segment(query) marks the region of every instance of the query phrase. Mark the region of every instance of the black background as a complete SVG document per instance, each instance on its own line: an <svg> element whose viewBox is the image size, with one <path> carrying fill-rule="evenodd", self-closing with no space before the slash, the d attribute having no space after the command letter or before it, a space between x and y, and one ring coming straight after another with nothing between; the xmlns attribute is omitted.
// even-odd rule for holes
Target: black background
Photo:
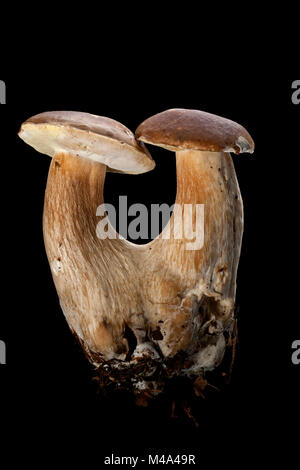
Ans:
<svg viewBox="0 0 300 470"><path fill-rule="evenodd" d="M87 464L102 468L104 456L112 454L145 456L149 453L196 454L198 465L223 462L234 467L243 464L270 464L283 458L286 466L294 462L300 421L299 417L300 367L291 363L291 343L300 337L298 299L298 174L300 105L293 105L291 99L293 77L284 79L244 73L218 76L214 73L198 74L173 70L167 73L135 74L124 68L116 73L91 74L88 78L58 74L53 79L38 73L32 78L0 76L7 84L7 104L0 107L1 130L2 310L0 320L0 338L7 343L7 366L0 366L1 394L1 451L9 453L12 465L16 460L36 464L41 449L47 462L58 462L62 454L72 460L85 459ZM169 403L162 398L147 408L137 408L125 396L104 398L95 393L87 363L73 339L60 309L44 250L41 225L44 193L50 160L23 143L17 136L21 123L33 114L53 110L76 110L107 116L120 121L134 131L143 120L153 114L174 107L199 109L224 116L240 123L250 132L256 144L256 153L233 157L244 202L245 230L238 279L237 302L239 309L239 344L232 382L220 393L213 393L195 405L194 413L200 422L198 428L180 412L177 419L171 419ZM176 193L175 160L172 153L150 148L158 167L152 172L138 176L108 174L104 195L107 202L116 202L119 195L128 195L128 203L174 202ZM8 450L12 442L15 451Z"/></svg>

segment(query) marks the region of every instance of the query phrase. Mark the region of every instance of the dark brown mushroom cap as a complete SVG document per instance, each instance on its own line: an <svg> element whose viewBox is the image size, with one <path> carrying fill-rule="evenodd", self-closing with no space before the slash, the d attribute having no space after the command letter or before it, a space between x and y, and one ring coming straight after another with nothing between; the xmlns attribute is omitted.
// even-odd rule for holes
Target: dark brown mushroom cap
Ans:
<svg viewBox="0 0 300 470"><path fill-rule="evenodd" d="M136 130L136 137L141 141L173 150L182 150L186 149L219 152L219 151L239 153L244 152L252 153L254 150L254 143L248 132L240 125L232 121L222 117L208 113L196 110L178 109L171 109L150 117L140 124Z"/></svg>
<svg viewBox="0 0 300 470"><path fill-rule="evenodd" d="M105 164L110 171L137 174L152 170L156 166L150 154L142 142L137 142L133 133L126 127L120 123L110 118L80 112L64 111L53 111L43 113L32 117L23 123L19 134L20 138L40 152L52 157L59 152L67 152Z"/></svg>

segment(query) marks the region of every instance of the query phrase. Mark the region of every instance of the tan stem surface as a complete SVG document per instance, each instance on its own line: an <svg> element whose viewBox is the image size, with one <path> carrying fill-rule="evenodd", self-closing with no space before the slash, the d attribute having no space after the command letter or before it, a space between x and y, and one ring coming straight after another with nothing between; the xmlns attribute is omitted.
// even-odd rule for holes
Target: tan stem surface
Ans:
<svg viewBox="0 0 300 470"><path fill-rule="evenodd" d="M159 238L146 245L138 246L121 239L99 239L96 234L96 228L100 219L96 215L97 208L103 201L103 192L106 170L104 165L65 153L56 155L51 162L46 192L44 214L44 236L46 249L55 284L65 316L71 329L80 339L92 362L99 363L99 354L105 359L125 359L129 350L129 345L124 333L127 325L135 333L139 349L153 354L150 342L166 357L172 357L182 350L195 358L196 367L212 368L223 358L224 344L223 329L229 327L233 314L237 265L240 252L243 225L242 202L232 161L229 153L190 151L179 151L177 155L177 192L176 203L180 208L185 204L204 204L204 244L201 249L187 250L187 245L191 240L174 238L175 212ZM205 321L216 338L211 347L200 341ZM170 227L171 239L162 239ZM193 217L193 230L197 226ZM206 345L210 353L205 355Z"/></svg>
<svg viewBox="0 0 300 470"><path fill-rule="evenodd" d="M55 155L51 162L45 197L43 224L45 246L53 277L63 311L70 327L83 343L86 350L103 353L106 358L114 357L125 358L128 349L127 342L123 337L124 324L133 312L140 312L139 299L133 258L130 253L131 249L124 240L107 238L103 241L97 237L96 228L100 218L96 216L97 207L103 202L103 192L106 170L106 165L65 153Z"/></svg>
<svg viewBox="0 0 300 470"><path fill-rule="evenodd" d="M177 192L176 203L182 207L185 204L204 204L204 246L198 250L187 250L188 239L174 239L174 213L161 235L171 227L171 240L165 240L160 237L144 247L145 255L143 263L146 268L143 285L145 315L154 328L159 326L164 339L158 343L165 355L173 355L177 352L193 347L191 337L197 337L199 324L204 319L197 316L202 303L202 316L215 317L223 324L232 318L235 298L236 275L241 246L243 227L243 213L241 197L232 160L229 153L205 152L187 150L178 152L176 157L177 167ZM192 226L195 230L195 216Z"/></svg>

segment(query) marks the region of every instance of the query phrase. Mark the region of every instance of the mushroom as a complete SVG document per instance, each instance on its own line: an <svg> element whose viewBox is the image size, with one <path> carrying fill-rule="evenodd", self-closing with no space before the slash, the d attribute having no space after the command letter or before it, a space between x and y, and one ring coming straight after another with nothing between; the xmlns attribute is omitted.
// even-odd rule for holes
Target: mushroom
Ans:
<svg viewBox="0 0 300 470"><path fill-rule="evenodd" d="M165 358L173 358L182 353L188 358L186 369L180 373L193 375L212 370L221 363L226 347L226 338L231 336L234 326L234 311L237 271L240 254L243 229L243 204L230 152L254 152L254 143L247 131L240 125L227 119L197 110L171 109L151 117L140 124L136 131L136 136L139 141L168 149L176 152L177 190L175 209L169 222L159 237L143 248L144 254L143 263L145 267L143 287L144 315L151 330L156 332L153 338ZM196 204L204 206L204 243L201 248L189 249L190 242L184 230L183 238L176 238L177 220L176 209L186 211L185 203L193 206L193 232L196 226ZM169 233L171 238L164 237L164 233Z"/></svg>
<svg viewBox="0 0 300 470"><path fill-rule="evenodd" d="M77 112L56 112L44 113L29 119L21 126L20 137L37 150L52 157L45 197L43 224L45 247L61 306L72 332L78 337L89 360L95 367L102 387L112 385L130 389L140 396L153 396L163 390L166 381L175 376L186 376L197 380L201 384L206 383L203 374L216 368L221 362L235 323L234 311L237 269L240 253L243 228L243 212L242 201L230 152L253 152L254 143L245 129L232 121L200 111L173 109L158 114L144 121L136 131L136 138L125 126L111 119ZM108 229L116 236L100 239L97 235L97 207L103 203L103 190L106 171L137 174L152 170L155 165L144 143L160 146L176 152L177 172L177 193L174 211L168 224L157 238L145 245L136 245L119 236L110 225ZM191 226L180 234L181 222L191 208ZM198 226L197 207L204 208L204 228ZM198 237L204 235L204 243L194 245L189 235Z"/></svg>
<svg viewBox="0 0 300 470"><path fill-rule="evenodd" d="M29 119L22 125L19 135L25 142L40 152L52 157L45 196L43 223L44 242L54 282L59 296L61 308L72 331L79 339L89 359L95 366L106 360L114 359L125 360L129 347L124 331L132 315L141 318L142 308L138 288L135 260L132 254L134 246L120 237L101 239L96 235L96 229L99 219L96 215L97 207L103 203L103 191L106 171L115 171L123 173L138 174L152 170L155 164L143 143L137 143L131 131L121 124L114 120L85 113L60 111L43 113Z"/></svg>

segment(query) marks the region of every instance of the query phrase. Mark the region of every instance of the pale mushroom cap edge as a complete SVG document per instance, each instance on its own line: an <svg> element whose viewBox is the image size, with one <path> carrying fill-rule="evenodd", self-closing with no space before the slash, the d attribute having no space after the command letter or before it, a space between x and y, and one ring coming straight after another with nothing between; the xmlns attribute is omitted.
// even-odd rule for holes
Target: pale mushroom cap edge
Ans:
<svg viewBox="0 0 300 470"><path fill-rule="evenodd" d="M52 157L57 153L66 152L107 165L109 171L133 174L146 173L156 166L149 152L142 142L137 142L132 132L122 124L110 118L80 112L66 111L52 111L36 115L30 118L22 124L19 134L20 138L39 152Z"/></svg>

